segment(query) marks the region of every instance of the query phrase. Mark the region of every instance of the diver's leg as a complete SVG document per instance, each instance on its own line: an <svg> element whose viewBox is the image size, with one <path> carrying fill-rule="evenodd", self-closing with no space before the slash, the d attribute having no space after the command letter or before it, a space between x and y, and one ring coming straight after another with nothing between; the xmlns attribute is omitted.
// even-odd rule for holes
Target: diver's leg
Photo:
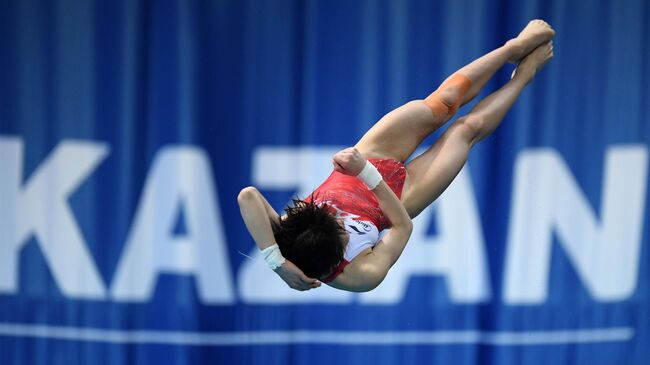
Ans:
<svg viewBox="0 0 650 365"><path fill-rule="evenodd" d="M473 145L488 135L499 125L505 114L509 110L524 88L533 78L535 74L553 56L551 42L537 48L521 62L513 79L496 92L488 96L473 108L468 115L461 117L449 127L436 143L406 166L409 177L402 192L402 202L411 217L415 217L430 204L447 188L466 162L470 150Z"/></svg>
<svg viewBox="0 0 650 365"><path fill-rule="evenodd" d="M524 56L541 44L551 39L555 33L548 24L540 20L535 20L530 22L518 36L509 41L503 46L477 59L459 70L447 78L433 93L423 100L414 100L388 113L375 124L360 140L355 147L366 157L393 158L404 162L425 138L436 130L451 118L459 107L473 98L498 69L508 62L517 62Z"/></svg>

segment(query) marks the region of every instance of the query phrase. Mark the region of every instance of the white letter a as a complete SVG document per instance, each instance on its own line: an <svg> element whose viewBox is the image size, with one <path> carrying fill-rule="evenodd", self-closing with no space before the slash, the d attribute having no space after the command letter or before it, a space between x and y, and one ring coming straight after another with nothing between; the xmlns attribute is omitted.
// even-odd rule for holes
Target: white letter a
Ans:
<svg viewBox="0 0 650 365"><path fill-rule="evenodd" d="M151 172L148 177L129 237L112 286L112 294L115 299L129 301L147 301L153 293L157 277L160 273L191 274L195 276L200 299L207 304L231 304L234 300L231 272L225 244L225 240L215 194L215 190L208 158L202 150L188 147L162 149L154 161ZM178 215L179 207L183 208L188 235L183 237L173 237L173 226Z"/></svg>

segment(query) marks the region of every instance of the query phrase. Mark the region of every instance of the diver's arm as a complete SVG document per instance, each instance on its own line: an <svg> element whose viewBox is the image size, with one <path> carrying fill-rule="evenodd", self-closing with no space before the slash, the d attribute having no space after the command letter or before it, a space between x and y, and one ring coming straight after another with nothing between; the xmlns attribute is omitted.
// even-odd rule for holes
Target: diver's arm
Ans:
<svg viewBox="0 0 650 365"><path fill-rule="evenodd" d="M255 187L250 186L241 190L238 196L238 202L241 214L247 228L254 240L258 248L261 250L268 248L276 243L271 224L271 221L278 222L279 216L268 203L262 195Z"/></svg>
<svg viewBox="0 0 650 365"><path fill-rule="evenodd" d="M253 187L246 187L238 194L238 201L240 208L240 212L248 230L260 251L272 246L277 243L276 242L270 221L279 222L279 216L259 191ZM322 284L318 280L307 277L301 270L288 260L285 260L283 264L274 270L291 288L302 291L318 287Z"/></svg>
<svg viewBox="0 0 650 365"><path fill-rule="evenodd" d="M374 247L361 254L346 266L344 270L331 285L339 289L357 292L365 292L376 288L385 278L389 270L399 258L409 239L412 231L412 223L401 203L383 180L373 191L380 202L381 209L391 221L395 220L390 230ZM403 212L395 206L397 202ZM388 212L394 213L392 219ZM393 196L394 200L390 198L389 193Z"/></svg>
<svg viewBox="0 0 650 365"><path fill-rule="evenodd" d="M376 196L382 211L391 223L391 230L374 248L366 254L356 258L346 267L339 280L337 279L335 285L339 285L343 289L355 291L366 291L374 289L385 277L388 271L394 264L402 253L411 234L413 226L410 218L403 205L383 179L372 191ZM348 148L337 153L333 159L335 170L345 174L357 176L365 166L367 160L354 148Z"/></svg>

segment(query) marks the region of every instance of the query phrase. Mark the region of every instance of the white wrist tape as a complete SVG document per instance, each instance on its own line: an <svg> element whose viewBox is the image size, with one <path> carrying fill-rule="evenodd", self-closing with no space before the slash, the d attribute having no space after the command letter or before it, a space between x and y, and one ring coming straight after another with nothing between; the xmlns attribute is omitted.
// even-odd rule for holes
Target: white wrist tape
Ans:
<svg viewBox="0 0 650 365"><path fill-rule="evenodd" d="M373 164L368 161L367 160L363 170L356 176L360 179L365 183L367 187L371 190L375 189L382 180L383 179L381 175Z"/></svg>
<svg viewBox="0 0 650 365"><path fill-rule="evenodd" d="M282 255L278 245L278 243L266 248L261 251L268 266L273 270L274 270L281 266L286 260Z"/></svg>

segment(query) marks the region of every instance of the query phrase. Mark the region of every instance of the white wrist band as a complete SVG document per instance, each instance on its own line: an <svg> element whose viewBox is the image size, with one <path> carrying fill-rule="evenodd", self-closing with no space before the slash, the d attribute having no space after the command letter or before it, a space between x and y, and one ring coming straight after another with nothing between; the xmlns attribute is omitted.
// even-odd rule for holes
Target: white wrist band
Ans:
<svg viewBox="0 0 650 365"><path fill-rule="evenodd" d="M261 251L268 266L273 270L274 270L281 266L286 260L282 255L278 245L278 243L266 248Z"/></svg>
<svg viewBox="0 0 650 365"><path fill-rule="evenodd" d="M373 164L368 161L367 160L365 165L361 172L356 176L363 181L370 190L374 190L383 179L381 175L377 169Z"/></svg>

